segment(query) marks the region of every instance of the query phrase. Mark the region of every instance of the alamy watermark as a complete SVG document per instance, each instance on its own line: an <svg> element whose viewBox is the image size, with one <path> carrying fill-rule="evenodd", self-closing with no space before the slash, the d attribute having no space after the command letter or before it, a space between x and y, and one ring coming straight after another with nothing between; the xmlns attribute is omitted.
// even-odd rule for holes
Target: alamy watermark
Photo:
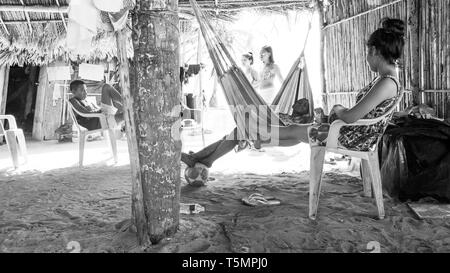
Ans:
<svg viewBox="0 0 450 273"><path fill-rule="evenodd" d="M230 106L230 109L232 116L236 123L236 127L231 133L226 136L226 140L239 141L249 140L250 141L260 141L260 142L270 146L278 146L280 142L280 122L279 118L269 106L265 105L258 106L252 105L238 105L236 106ZM177 141L181 141L182 121L180 115L183 111L182 106L175 106L171 112L170 117L180 117L172 126L171 131L172 138Z"/></svg>

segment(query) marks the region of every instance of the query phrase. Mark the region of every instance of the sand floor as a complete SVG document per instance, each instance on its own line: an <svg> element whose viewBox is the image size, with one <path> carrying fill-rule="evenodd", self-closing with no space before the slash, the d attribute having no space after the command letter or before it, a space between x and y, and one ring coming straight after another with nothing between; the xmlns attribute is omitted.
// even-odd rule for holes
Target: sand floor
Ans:
<svg viewBox="0 0 450 273"><path fill-rule="evenodd" d="M291 171L271 175L237 171L233 174L227 171L229 161L234 161L239 157L246 162L252 159L261 163L282 152L276 150L257 157L250 152L229 155L212 174L216 181L210 182L207 187L194 188L182 182L182 202L200 204L206 208L205 212L195 216L185 215L181 217L180 230L173 238L151 248L149 252L301 252L366 252L368 243L374 241L380 242L382 252L450 252L449 221L418 221L404 204L395 204L387 200L385 205L387 218L381 221L376 219L376 207L373 200L363 197L360 179L343 173L338 170L327 172L317 221L311 221L307 218L308 208L308 173ZM17 173L6 171L0 174L0 252L68 252L66 246L72 240L80 243L82 252L141 252L132 229L122 229L121 222L130 218L131 213L129 165L109 166L107 149L101 148L106 161L83 168L71 167L43 171L27 170ZM255 192L275 196L283 202L278 207L254 208L244 206L240 199ZM278 169L280 164L272 160L265 169ZM120 151L127 150L122 143Z"/></svg>
<svg viewBox="0 0 450 273"><path fill-rule="evenodd" d="M194 203L202 205L207 210L199 215L182 215L179 232L174 236L147 250L149 252L238 252L263 253L296 252L368 252L367 245L371 242L378 242L382 252L450 252L450 220L418 220L406 205L385 200L386 220L376 220L377 211L374 200L362 196L361 180L356 174L345 172L346 162L341 162L336 166L327 166L317 221L308 220L308 184L309 150L306 144L291 148L279 148L269 149L264 153L245 151L239 154L231 153L219 160L211 171L211 176L216 179L203 188L192 188L182 179L181 199L183 203ZM143 252L138 246L133 228L127 229L126 221L131 217L131 190L129 161L126 141L119 141L119 164L113 164L106 141L89 142L86 147L86 167L82 169L77 167L78 154L77 143L58 144L51 142L28 142L29 163L17 170L12 170L6 146L0 146L0 252L69 252L66 247L69 242L78 241L82 252ZM256 192L276 197L282 202L281 206L252 208L243 205L240 199ZM186 135L184 150L198 150L202 145L200 137ZM206 143L212 142L228 128L206 136Z"/></svg>

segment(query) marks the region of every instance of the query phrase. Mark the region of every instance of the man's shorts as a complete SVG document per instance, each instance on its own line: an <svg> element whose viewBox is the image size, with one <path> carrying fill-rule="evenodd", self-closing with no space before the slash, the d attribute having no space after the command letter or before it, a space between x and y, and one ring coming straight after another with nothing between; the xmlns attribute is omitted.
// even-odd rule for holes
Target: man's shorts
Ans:
<svg viewBox="0 0 450 273"><path fill-rule="evenodd" d="M104 113L108 124L109 129L110 128L117 128L118 126L117 122L116 121L115 116L118 110L118 109L113 106L102 103L101 104L101 108L103 115Z"/></svg>

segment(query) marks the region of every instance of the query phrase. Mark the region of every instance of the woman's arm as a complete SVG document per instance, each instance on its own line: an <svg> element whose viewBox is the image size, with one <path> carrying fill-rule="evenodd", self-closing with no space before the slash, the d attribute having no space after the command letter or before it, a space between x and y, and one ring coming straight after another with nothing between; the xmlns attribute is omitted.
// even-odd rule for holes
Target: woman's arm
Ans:
<svg viewBox="0 0 450 273"><path fill-rule="evenodd" d="M397 90L398 88L395 82L387 78L377 83L372 89L364 98L351 109L347 109L341 106L334 107L333 109L338 118L349 124L353 123L361 119L370 112L383 102L388 99L395 97L397 94Z"/></svg>
<svg viewBox="0 0 450 273"><path fill-rule="evenodd" d="M279 66L275 64L274 67L274 72L276 76L280 82L282 84L284 80L284 79L281 73Z"/></svg>
<svg viewBox="0 0 450 273"><path fill-rule="evenodd" d="M261 84L263 77L262 72L259 72L255 70L253 70L256 76L256 78L257 80L252 83L253 87L255 88L259 88Z"/></svg>
<svg viewBox="0 0 450 273"><path fill-rule="evenodd" d="M252 68L251 73L252 79L253 79L252 83L253 85L257 85L259 82L259 76L257 71L256 70Z"/></svg>

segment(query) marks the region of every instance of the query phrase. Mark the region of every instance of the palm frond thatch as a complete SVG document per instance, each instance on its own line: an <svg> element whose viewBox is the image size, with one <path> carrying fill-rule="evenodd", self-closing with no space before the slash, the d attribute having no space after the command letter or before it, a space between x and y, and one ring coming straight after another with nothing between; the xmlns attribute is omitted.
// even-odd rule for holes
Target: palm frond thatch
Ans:
<svg viewBox="0 0 450 273"><path fill-rule="evenodd" d="M47 64L57 60L108 60L116 56L117 52L114 34L104 30L94 38L91 52L85 56L76 56L66 47L66 30L64 21L67 22L67 14L63 13L36 12L10 11L0 11L0 64L17 65L22 65L26 63L37 65ZM211 0L197 0L211 15L221 20L232 21L238 10L242 8L253 8L257 7L274 10L279 10L285 8L300 8L309 6L312 0L259 0L255 1L243 0L221 0L217 1ZM22 0L25 6L57 7L57 1L61 7L68 7L68 0ZM179 0L180 17L194 20L188 0ZM17 6L21 3L16 0L0 0L0 6ZM133 54L130 40L128 56L132 58Z"/></svg>

